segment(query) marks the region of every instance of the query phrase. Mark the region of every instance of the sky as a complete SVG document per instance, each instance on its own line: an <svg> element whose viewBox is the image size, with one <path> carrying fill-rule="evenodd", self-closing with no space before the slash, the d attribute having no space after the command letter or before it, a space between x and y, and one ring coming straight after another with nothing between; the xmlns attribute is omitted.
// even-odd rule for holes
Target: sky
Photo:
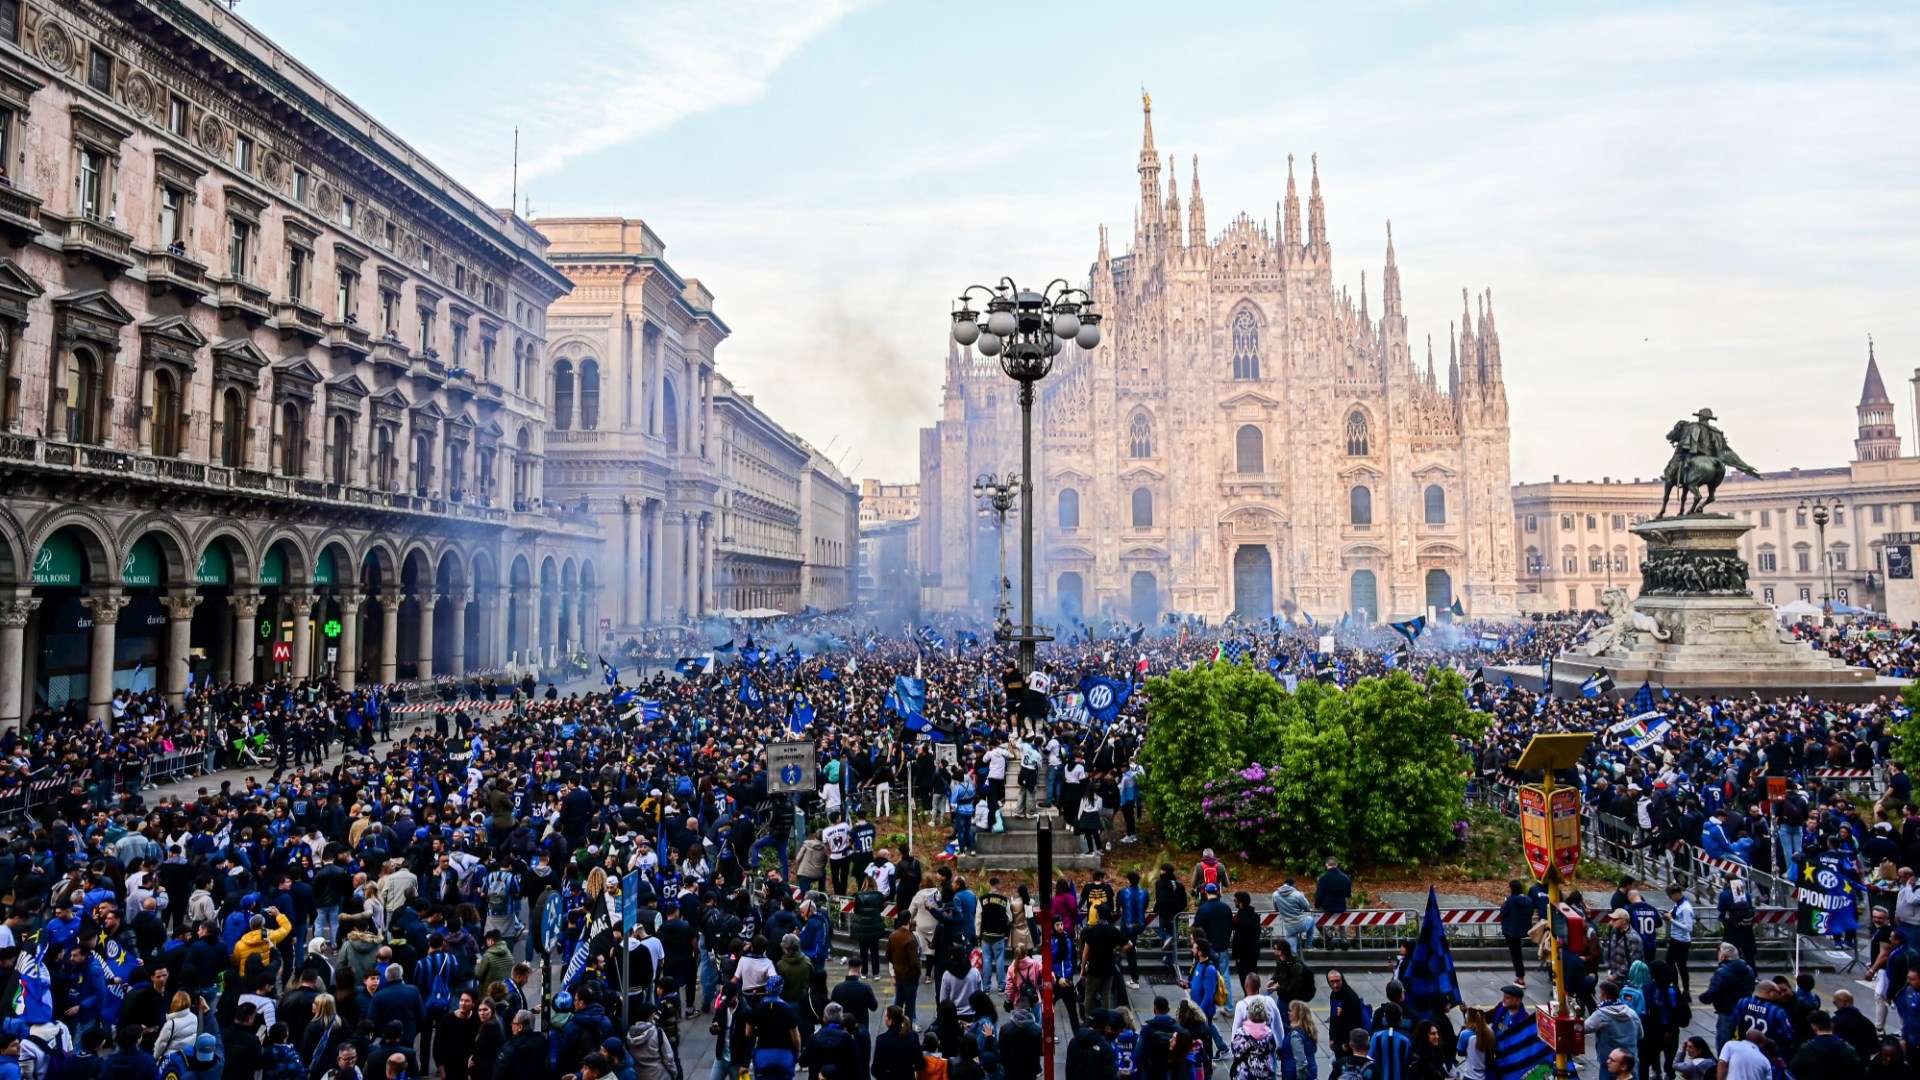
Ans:
<svg viewBox="0 0 1920 1080"><path fill-rule="evenodd" d="M550 0L545 4L436 0L244 0L239 13L478 193L504 206L510 193L513 128L521 129L519 192L535 214L643 217L664 240L674 269L707 284L734 336L718 350L720 368L772 415L862 477L917 479L917 429L937 419L951 296L977 280L1085 278L1104 222L1124 246L1137 202L1141 88L1152 92L1157 148L1175 156L1183 201L1197 153L1211 231L1241 212L1268 220L1284 191L1287 154L1319 154L1336 282L1357 291L1364 271L1377 315L1385 220L1392 219L1413 348L1459 317L1461 287L1492 288L1498 311L1517 480L1657 475L1673 420L1711 406L1740 454L1764 470L1848 461L1870 333L1910 454L1919 453L1909 380L1920 365L1920 26L1907 3L1560 5L1479 2L1282 5L1263 2L937 5L917 0Z"/></svg>

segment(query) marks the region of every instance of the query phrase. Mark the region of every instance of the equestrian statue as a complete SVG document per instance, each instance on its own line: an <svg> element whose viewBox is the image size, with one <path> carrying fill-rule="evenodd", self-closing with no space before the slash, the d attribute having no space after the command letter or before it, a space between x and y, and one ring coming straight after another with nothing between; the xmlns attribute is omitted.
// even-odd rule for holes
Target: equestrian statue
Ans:
<svg viewBox="0 0 1920 1080"><path fill-rule="evenodd" d="M1668 502L1675 487L1680 489L1679 517L1699 513L1712 503L1729 465L1758 479L1761 475L1730 448L1726 435L1712 424L1716 418L1711 409L1702 409L1695 413L1695 420L1680 420L1665 437L1674 447L1672 456L1663 473L1664 491L1659 517L1665 518Z"/></svg>

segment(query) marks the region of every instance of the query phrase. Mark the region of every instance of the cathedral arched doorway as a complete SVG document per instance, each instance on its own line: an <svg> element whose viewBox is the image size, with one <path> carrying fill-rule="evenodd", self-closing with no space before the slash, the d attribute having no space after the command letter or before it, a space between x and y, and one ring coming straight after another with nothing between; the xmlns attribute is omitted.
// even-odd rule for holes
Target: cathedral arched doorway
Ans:
<svg viewBox="0 0 1920 1080"><path fill-rule="evenodd" d="M1436 617L1444 619L1448 616L1453 600L1450 574L1445 569L1432 569L1425 574L1426 605Z"/></svg>
<svg viewBox="0 0 1920 1080"><path fill-rule="evenodd" d="M1376 576L1371 569L1355 570L1351 577L1349 610L1354 618L1364 623L1376 621L1380 614Z"/></svg>
<svg viewBox="0 0 1920 1080"><path fill-rule="evenodd" d="M1243 545L1237 548L1234 557L1234 613L1244 621L1265 621L1273 615L1273 579L1271 554L1264 545Z"/></svg>
<svg viewBox="0 0 1920 1080"><path fill-rule="evenodd" d="M1063 622L1071 623L1083 617L1084 609L1084 582L1081 573L1069 571L1061 574L1057 580L1058 614Z"/></svg>
<svg viewBox="0 0 1920 1080"><path fill-rule="evenodd" d="M1130 582L1130 619L1139 624L1150 624L1158 618L1159 608L1159 599L1156 576L1150 571L1137 571L1132 574Z"/></svg>

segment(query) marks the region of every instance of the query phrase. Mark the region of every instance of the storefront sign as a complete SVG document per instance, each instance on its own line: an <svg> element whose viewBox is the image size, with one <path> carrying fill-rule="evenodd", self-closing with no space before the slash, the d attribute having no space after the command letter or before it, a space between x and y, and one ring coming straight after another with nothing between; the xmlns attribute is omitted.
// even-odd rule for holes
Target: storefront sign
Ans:
<svg viewBox="0 0 1920 1080"><path fill-rule="evenodd" d="M322 551L315 563L313 573L313 582L317 585L334 585L336 580L336 569L332 549Z"/></svg>
<svg viewBox="0 0 1920 1080"><path fill-rule="evenodd" d="M31 581L38 585L76 586L82 583L86 561L78 543L68 532L57 532L46 540L36 554L31 571Z"/></svg>
<svg viewBox="0 0 1920 1080"><path fill-rule="evenodd" d="M277 586L285 584L287 574L284 550L277 545L270 549L263 560L258 583L263 586Z"/></svg>
<svg viewBox="0 0 1920 1080"><path fill-rule="evenodd" d="M231 560L223 543L215 542L204 550L196 567L194 579L196 583L206 585L222 585L229 584L231 580Z"/></svg>
<svg viewBox="0 0 1920 1080"><path fill-rule="evenodd" d="M131 546L121 568L121 580L124 585L140 587L161 585L164 565L158 545L151 537L142 537Z"/></svg>

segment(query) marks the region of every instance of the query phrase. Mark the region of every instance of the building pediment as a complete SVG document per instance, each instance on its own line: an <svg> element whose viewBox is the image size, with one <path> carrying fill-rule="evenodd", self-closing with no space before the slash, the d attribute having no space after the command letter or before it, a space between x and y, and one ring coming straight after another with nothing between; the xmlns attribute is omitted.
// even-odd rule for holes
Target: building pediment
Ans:
<svg viewBox="0 0 1920 1080"><path fill-rule="evenodd" d="M1270 409L1280 405L1279 400L1270 396L1251 389L1247 389L1218 402L1223 411L1232 412L1244 406L1262 409Z"/></svg>
<svg viewBox="0 0 1920 1080"><path fill-rule="evenodd" d="M1093 553L1085 548L1078 546L1066 546L1049 549L1048 557L1050 561L1059 562L1067 562L1090 563L1094 558Z"/></svg>
<svg viewBox="0 0 1920 1080"><path fill-rule="evenodd" d="M11 259L0 257L0 318L12 319L16 324L26 322L28 304L43 294L43 288Z"/></svg>
<svg viewBox="0 0 1920 1080"><path fill-rule="evenodd" d="M1455 470L1441 463L1433 462L1414 470L1411 476L1423 482L1434 482L1453 479L1459 475Z"/></svg>
<svg viewBox="0 0 1920 1080"><path fill-rule="evenodd" d="M470 433L476 428L474 421L468 414L462 412L449 417L448 422L450 427Z"/></svg>
<svg viewBox="0 0 1920 1080"><path fill-rule="evenodd" d="M1145 545L1135 545L1122 550L1120 557L1122 561L1154 561L1163 562L1168 560L1168 553L1163 549L1158 547Z"/></svg>
<svg viewBox="0 0 1920 1080"><path fill-rule="evenodd" d="M1417 555L1422 557L1453 558L1464 556L1464 551L1456 544L1445 541L1429 541L1419 545Z"/></svg>
<svg viewBox="0 0 1920 1080"><path fill-rule="evenodd" d="M1124 483L1136 483L1148 481L1160 482L1165 480L1165 474L1148 466L1142 465L1137 465L1119 474L1118 478Z"/></svg>
<svg viewBox="0 0 1920 1080"><path fill-rule="evenodd" d="M143 360L172 364L190 371L196 366L196 352L208 344L208 339L189 321L180 315L169 315L148 319L140 324Z"/></svg>
<svg viewBox="0 0 1920 1080"><path fill-rule="evenodd" d="M303 382L310 386L318 384L322 378L321 373L303 357L292 357L274 364L274 373L276 378Z"/></svg>
<svg viewBox="0 0 1920 1080"><path fill-rule="evenodd" d="M330 394L342 394L362 398L369 396L370 391L363 381L354 373L348 372L328 380L327 385Z"/></svg>
<svg viewBox="0 0 1920 1080"><path fill-rule="evenodd" d="M133 314L103 289L92 289L68 293L56 298L52 302L57 313L68 318L81 318L121 327L133 323Z"/></svg>
<svg viewBox="0 0 1920 1080"><path fill-rule="evenodd" d="M1385 475L1371 465L1360 463L1338 472L1338 476L1343 481L1349 483L1360 481L1379 482Z"/></svg>
<svg viewBox="0 0 1920 1080"><path fill-rule="evenodd" d="M245 365L256 370L269 366L271 362L270 358L249 339L241 338L223 339L212 346L212 352L217 360Z"/></svg>
<svg viewBox="0 0 1920 1080"><path fill-rule="evenodd" d="M433 398L429 398L413 405L412 409L417 419L422 418L434 421L444 421L449 419L448 415L440 405Z"/></svg>
<svg viewBox="0 0 1920 1080"><path fill-rule="evenodd" d="M1341 549L1342 558L1348 560L1386 558L1389 554L1387 550L1379 545L1369 542L1361 542L1347 545Z"/></svg>
<svg viewBox="0 0 1920 1080"><path fill-rule="evenodd" d="M1229 507L1218 515L1216 523L1223 526L1232 526L1236 532L1244 534L1255 531L1268 531L1289 526L1291 517L1270 504L1262 503L1242 503Z"/></svg>
<svg viewBox="0 0 1920 1080"><path fill-rule="evenodd" d="M1050 478L1055 485L1071 485L1075 484L1084 485L1092 482L1093 477L1089 474L1074 468L1069 467L1055 471Z"/></svg>

